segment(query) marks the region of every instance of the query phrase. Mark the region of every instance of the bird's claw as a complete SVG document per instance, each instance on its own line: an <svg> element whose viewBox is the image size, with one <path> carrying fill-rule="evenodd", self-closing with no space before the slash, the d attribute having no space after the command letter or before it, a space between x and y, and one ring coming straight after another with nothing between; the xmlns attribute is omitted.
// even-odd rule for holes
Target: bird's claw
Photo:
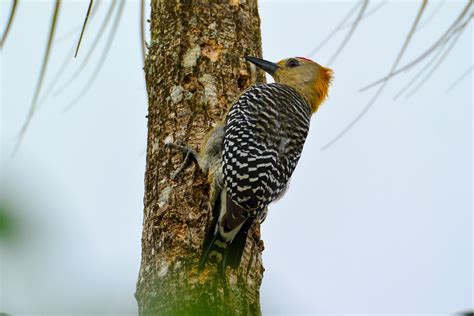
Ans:
<svg viewBox="0 0 474 316"><path fill-rule="evenodd" d="M173 150L178 151L183 153L184 157L184 159L182 163L171 175L171 179L174 181L183 170L187 168L192 161L196 162L197 164L198 160L198 156L197 152L193 149L186 146L179 145L172 143L165 143L165 146Z"/></svg>

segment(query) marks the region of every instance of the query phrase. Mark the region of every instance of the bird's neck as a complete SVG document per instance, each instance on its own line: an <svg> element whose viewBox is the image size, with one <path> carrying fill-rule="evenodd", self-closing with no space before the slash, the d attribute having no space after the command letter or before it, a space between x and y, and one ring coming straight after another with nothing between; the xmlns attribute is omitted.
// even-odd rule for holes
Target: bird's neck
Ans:
<svg viewBox="0 0 474 316"><path fill-rule="evenodd" d="M311 82L295 87L305 98L307 101L310 107L311 114L314 114L318 109L320 105L325 99L327 96L327 88L321 87L318 89L314 82Z"/></svg>

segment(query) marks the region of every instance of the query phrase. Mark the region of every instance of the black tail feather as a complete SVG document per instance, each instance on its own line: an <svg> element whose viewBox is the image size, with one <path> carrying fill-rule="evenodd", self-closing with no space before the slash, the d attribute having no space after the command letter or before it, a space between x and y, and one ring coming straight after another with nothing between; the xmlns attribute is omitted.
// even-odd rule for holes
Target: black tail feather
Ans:
<svg viewBox="0 0 474 316"><path fill-rule="evenodd" d="M208 227L206 231L201 252L201 256L199 264L199 270L203 269L209 255L219 234L218 231L216 234L216 227L218 224L219 210L221 202L220 193L218 193L217 198L213 207L212 215L213 217L211 224Z"/></svg>
<svg viewBox="0 0 474 316"><path fill-rule="evenodd" d="M243 225L233 240L229 244L221 235L219 230L215 231L217 221L212 220L214 225L210 225L210 226L203 244L202 253L199 265L199 269L202 270L208 260L219 263L219 269L222 275L225 275L225 270L228 265L235 270L239 267L246 242L248 233L253 221L250 217Z"/></svg>
<svg viewBox="0 0 474 316"><path fill-rule="evenodd" d="M199 263L199 270L202 270L204 267L211 251L214 247L214 244L219 234L218 233L214 234L214 230L215 224L211 225L206 233L206 236L203 243L201 255Z"/></svg>
<svg viewBox="0 0 474 316"><path fill-rule="evenodd" d="M199 263L199 269L202 270L208 260L219 263L219 269L222 275L225 275L225 270L227 266L229 266L235 269L239 267L241 259L246 242L248 232L253 222L253 217L244 219L243 217L240 223L241 227L230 244L221 234L218 227L219 223L218 222L221 204L221 197L218 193L218 197L213 207L213 219L206 232L202 248L201 257ZM228 218L226 215L225 221L227 226Z"/></svg>
<svg viewBox="0 0 474 316"><path fill-rule="evenodd" d="M247 238L248 232L253 222L252 218L248 218L242 226L230 245L228 245L227 250L224 257L225 259L224 264L231 267L235 269L239 267L242 256L245 246Z"/></svg>

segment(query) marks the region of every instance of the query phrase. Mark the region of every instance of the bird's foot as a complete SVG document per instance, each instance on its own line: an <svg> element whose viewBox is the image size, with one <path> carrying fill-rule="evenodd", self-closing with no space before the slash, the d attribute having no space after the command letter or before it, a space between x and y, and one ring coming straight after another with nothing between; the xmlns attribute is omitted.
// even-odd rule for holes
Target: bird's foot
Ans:
<svg viewBox="0 0 474 316"><path fill-rule="evenodd" d="M193 162L198 163L199 156L195 150L189 147L175 144L171 143L166 143L165 146L175 151L178 151L183 153L184 159L180 167L171 174L171 180L175 180L180 173L184 170Z"/></svg>

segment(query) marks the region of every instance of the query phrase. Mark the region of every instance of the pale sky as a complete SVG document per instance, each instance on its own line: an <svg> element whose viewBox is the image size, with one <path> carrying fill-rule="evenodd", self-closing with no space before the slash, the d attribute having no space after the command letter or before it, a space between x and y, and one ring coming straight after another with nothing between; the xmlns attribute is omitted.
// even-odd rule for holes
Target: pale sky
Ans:
<svg viewBox="0 0 474 316"><path fill-rule="evenodd" d="M305 56L334 69L335 77L329 99L313 118L305 149L285 198L272 205L262 229L265 273L261 291L263 315L309 315L331 313L374 313L447 314L473 308L472 123L472 73L447 94L446 89L472 65L473 28L471 23L445 60L415 95L394 101L393 97L426 63L392 80L372 109L346 136L327 150L320 149L346 126L363 108L376 90L359 93L358 89L388 73L402 45L419 8L420 1L391 1L362 21L352 38L333 64L326 64L349 29L340 31L315 56L307 56L330 32L354 5L354 1L262 1L260 5L264 58L274 61L293 56ZM137 314L134 294L140 261L146 138L146 95L139 44L137 1L128 1L112 48L103 67L92 88L70 112L61 111L82 90L99 58L107 33L88 65L73 84L55 97L53 92L67 81L81 63L81 59L71 60L57 87L36 113L22 146L14 159L10 155L17 135L26 116L39 73L52 11L52 1L21 1L12 30L1 54L1 199L13 210L19 232L11 242L1 244L0 311L16 315L81 314ZM437 15L423 26L440 2L430 1L421 26L400 65L411 61L437 40L465 5L466 1L446 1ZM56 38L81 25L87 2L65 1ZM77 32L55 44L43 92L48 86L76 41ZM86 56L107 6L102 2L96 17L91 20L81 48L81 55ZM3 31L10 1L1 1L1 27ZM375 8L379 2L372 1L368 10Z"/></svg>

